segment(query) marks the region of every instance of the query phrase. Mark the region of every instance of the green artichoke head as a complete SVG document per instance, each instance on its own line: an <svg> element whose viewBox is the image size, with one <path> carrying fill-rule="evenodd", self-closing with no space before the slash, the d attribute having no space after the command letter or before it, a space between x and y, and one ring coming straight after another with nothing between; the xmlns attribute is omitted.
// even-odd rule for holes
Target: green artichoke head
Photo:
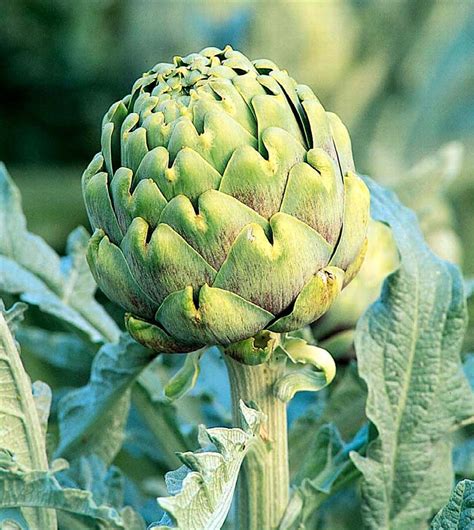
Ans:
<svg viewBox="0 0 474 530"><path fill-rule="evenodd" d="M173 64L160 63L135 82L130 95L112 105L102 121L101 152L95 156L83 175L83 191L90 221L95 231L89 246L88 258L94 276L106 295L127 310L126 326L135 339L158 352L186 352L211 344L226 346L251 338L263 330L280 333L306 326L324 314L343 287L353 278L362 263L365 250L369 207L369 191L354 171L349 134L337 116L326 112L309 87L298 84L269 60L251 60L228 46L224 50L209 48L185 57L175 57Z"/></svg>

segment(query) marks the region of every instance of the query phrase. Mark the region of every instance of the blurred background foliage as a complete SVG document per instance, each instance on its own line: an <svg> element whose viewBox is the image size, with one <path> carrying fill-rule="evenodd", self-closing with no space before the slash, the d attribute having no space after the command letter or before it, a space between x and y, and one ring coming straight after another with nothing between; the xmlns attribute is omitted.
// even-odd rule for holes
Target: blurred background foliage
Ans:
<svg viewBox="0 0 474 530"><path fill-rule="evenodd" d="M5 161L23 194L25 211L32 231L40 234L59 251L63 251L67 233L79 223L88 226L80 192L80 174L99 146L100 120L111 103L129 92L133 80L156 63L170 61L175 53L185 55L209 45L222 46L228 43L253 58L269 57L299 81L310 85L326 108L338 113L350 130L357 169L396 189L403 200L417 211L426 235L434 250L444 257L461 264L467 276L474 276L474 149L474 3L469 0L401 0L397 1L365 0L249 1L122 0L0 0L1 25L0 32L0 159Z"/></svg>

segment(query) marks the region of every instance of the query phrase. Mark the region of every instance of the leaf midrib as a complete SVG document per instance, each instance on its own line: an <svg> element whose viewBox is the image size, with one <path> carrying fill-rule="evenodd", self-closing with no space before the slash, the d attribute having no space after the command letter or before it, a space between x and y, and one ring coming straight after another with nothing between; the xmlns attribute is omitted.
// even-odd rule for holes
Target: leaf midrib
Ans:
<svg viewBox="0 0 474 530"><path fill-rule="evenodd" d="M4 358L10 369L11 374L11 378L17 391L17 397L22 415L19 419L21 420L25 428L27 451L31 461L31 465L33 469L48 471L48 464L41 426L38 417L31 389L31 385L21 362L20 357L9 328L3 315L0 312L0 353L4 353ZM48 510L38 509L37 514L38 520L45 525L44 528L57 528L55 513Z"/></svg>
<svg viewBox="0 0 474 530"><path fill-rule="evenodd" d="M395 469L399 454L398 449L398 444L400 433L401 422L407 401L408 392L410 385L413 369L415 354L416 356L417 335L419 327L419 267L416 261L416 281L415 296L416 308L410 343L410 348L409 361L406 372L406 376L403 382L402 391L403 391L402 398L399 402L399 406L397 409L397 414L395 418L395 434L390 459L392 463L390 467L390 482L384 480L386 493L386 497L389 502L389 510L385 511L387 528L392 516L393 503L392 500L393 485L395 473ZM384 379L387 396L389 396L387 389L387 381Z"/></svg>

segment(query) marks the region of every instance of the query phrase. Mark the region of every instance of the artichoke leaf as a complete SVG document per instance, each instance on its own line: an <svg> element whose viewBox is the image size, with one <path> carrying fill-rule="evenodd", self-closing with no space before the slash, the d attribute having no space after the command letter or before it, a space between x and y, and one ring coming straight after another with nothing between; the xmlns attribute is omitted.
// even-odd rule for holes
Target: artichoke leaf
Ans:
<svg viewBox="0 0 474 530"><path fill-rule="evenodd" d="M105 115L103 120L102 129L101 145L106 167L109 174L113 174L115 170L120 166L120 155L121 151L120 142L121 126L127 114L127 108L122 99L112 105L109 110Z"/></svg>
<svg viewBox="0 0 474 530"><path fill-rule="evenodd" d="M131 336L138 342L156 353L184 353L196 350L204 344L188 344L181 343L172 337L156 322L153 323L143 320L128 313L125 316L125 321L126 327Z"/></svg>
<svg viewBox="0 0 474 530"><path fill-rule="evenodd" d="M341 175L345 175L349 172L354 172L355 170L352 154L351 142L349 134L346 128L338 116L331 112L327 112L326 114L329 121L330 127L336 150L341 172Z"/></svg>
<svg viewBox="0 0 474 530"><path fill-rule="evenodd" d="M474 481L466 479L458 483L455 488L448 503L440 510L431 523L430 530L456 530L472 528L474 524Z"/></svg>
<svg viewBox="0 0 474 530"><path fill-rule="evenodd" d="M196 211L190 199L182 195L176 197L168 203L161 215L160 221L170 226L179 234L213 267L218 270L225 260L235 239L244 227L250 223L258 223L269 237L270 235L270 226L267 220L235 198L216 190L208 190L199 197Z"/></svg>
<svg viewBox="0 0 474 530"><path fill-rule="evenodd" d="M140 515L127 506L119 512L107 505L97 505L92 496L91 492L73 488L62 488L52 471L46 470L30 470L19 464L12 455L2 451L0 455L0 512L15 506L24 509L32 509L45 512L65 511L68 515L80 517L81 521L87 521L87 528L106 530L145 530L145 524ZM44 521L40 527L32 526L28 530L51 530L57 527L48 522Z"/></svg>
<svg viewBox="0 0 474 530"><path fill-rule="evenodd" d="M219 530L223 525L231 505L239 471L245 456L259 438L263 416L261 412L248 407L241 400L240 409L244 421L245 429L235 428L230 429L214 428L205 430L201 427L199 440L204 451L182 453L179 455L184 464L181 468L167 474L165 478L170 496L159 498L158 503L167 512L159 523L151 526L150 530ZM216 451L209 450L209 445L214 446Z"/></svg>
<svg viewBox="0 0 474 530"><path fill-rule="evenodd" d="M117 218L120 226L123 233L125 234L134 217L140 217L147 221L152 227L156 227L158 223L161 211L167 203L165 198L153 179L149 178L139 180L133 192L131 191L133 177L133 173L130 169L122 167L116 171L111 182L110 189Z"/></svg>
<svg viewBox="0 0 474 530"><path fill-rule="evenodd" d="M384 529L419 528L447 501L453 478L448 435L474 414L474 401L471 388L462 371L459 353L462 345L467 315L461 275L455 266L436 257L425 244L413 212L402 206L395 196L365 177L371 193L371 214L374 219L389 224L400 254L400 266L386 278L380 297L358 321L355 340L359 373L368 386L367 416L377 429L378 437L368 444L366 457L354 453L353 461L362 474L362 514L367 528L380 530ZM420 431L430 434L420 439ZM429 489L419 484L431 484Z"/></svg>
<svg viewBox="0 0 474 530"><path fill-rule="evenodd" d="M264 136L265 132L271 128L278 128L284 131L304 149L306 142L296 117L290 105L288 105L287 99L279 84L272 78L268 76L260 76L258 79L261 84L265 83L266 87L271 86L273 90L280 92L273 94L258 95L254 96L251 103L255 113L259 137L259 152L264 153L266 148Z"/></svg>
<svg viewBox="0 0 474 530"><path fill-rule="evenodd" d="M92 225L95 228L102 228L108 236L114 243L118 243L122 239L123 234L117 219L113 206L109 191L109 174L103 170L104 160L102 154L98 153L93 159L84 172L82 178L82 187L88 215Z"/></svg>
<svg viewBox="0 0 474 530"><path fill-rule="evenodd" d="M157 147L149 152L143 159L138 169L136 179L152 178L167 201L171 201L175 196L184 195L195 203L201 194L210 189L218 189L221 179L221 174L197 152L188 146L183 146L172 161L170 154L164 147ZM160 212L162 208L161 204L157 204Z"/></svg>
<svg viewBox="0 0 474 530"><path fill-rule="evenodd" d="M124 430L130 404L130 388L140 373L152 360L154 354L137 343L125 332L118 343L107 343L100 348L93 361L90 379L87 385L66 393L58 403L59 443L54 456L70 459L93 453L100 457L104 462L111 463L121 447L124 439Z"/></svg>
<svg viewBox="0 0 474 530"><path fill-rule="evenodd" d="M282 401L289 402L298 391L318 391L331 383L334 378L336 371L336 365L334 360L330 354L325 350L316 346L310 345L302 339L290 337L286 339L281 347L283 351L294 364L301 364L310 366L317 370L304 370L292 371L284 375L275 383L274 390L275 395Z"/></svg>
<svg viewBox="0 0 474 530"><path fill-rule="evenodd" d="M139 123L140 118L137 113L131 113L124 119L121 129L121 134L122 138L121 145L121 165L130 169L134 172L136 171L141 161L148 152L147 137L147 133L145 127L136 127Z"/></svg>
<svg viewBox="0 0 474 530"><path fill-rule="evenodd" d="M2 384L0 386L0 448L5 448L9 451L4 450L0 451L0 474L5 461L9 454L15 454L17 463L23 466L45 471L49 468L46 451L44 425L40 420L33 395L31 383L27 374L22 364L19 352L7 320L11 320L20 308L18 306L7 312L0 311L0 371ZM51 510L45 510L38 507L26 507L22 512L32 530L40 530L47 528L53 530L57 528L56 513ZM3 498L2 493L2 482L0 477L0 509ZM9 504L9 508L20 506L17 504Z"/></svg>
<svg viewBox="0 0 474 530"><path fill-rule="evenodd" d="M227 113L221 110L211 110L204 116L204 132L200 135L190 118L182 117L176 122L168 144L170 158L172 162L183 148L189 148L197 153L222 175L233 152L240 147L244 145L256 147L256 139Z"/></svg>
<svg viewBox="0 0 474 530"><path fill-rule="evenodd" d="M179 370L167 383L164 388L164 396L170 401L174 401L182 397L194 388L195 385L200 372L200 360L206 349L204 348L191 353L185 357L184 364Z"/></svg>
<svg viewBox="0 0 474 530"><path fill-rule="evenodd" d="M330 265L341 268L345 271L355 262L366 242L367 229L369 217L369 211L370 195L366 185L355 173L349 172L344 176L344 210L342 230L339 242L331 259ZM345 285L349 282L351 278L347 275L345 279ZM359 268L363 260L359 260L358 264ZM352 276L358 271L352 270Z"/></svg>
<svg viewBox="0 0 474 530"><path fill-rule="evenodd" d="M325 110L311 89L305 85L297 85L296 90L302 106L306 114L310 129L310 136L311 140L309 144L311 148L322 148L330 156L334 163L338 164L338 161L330 126L329 119Z"/></svg>

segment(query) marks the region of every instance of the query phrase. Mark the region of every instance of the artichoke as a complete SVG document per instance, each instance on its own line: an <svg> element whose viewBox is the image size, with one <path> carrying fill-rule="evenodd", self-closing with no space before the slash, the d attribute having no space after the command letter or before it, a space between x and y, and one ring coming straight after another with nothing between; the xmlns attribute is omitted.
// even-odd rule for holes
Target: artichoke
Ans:
<svg viewBox="0 0 474 530"><path fill-rule="evenodd" d="M253 338L263 330L279 333L298 329L323 316L345 284L349 283L363 263L369 210L369 192L354 170L349 134L337 116L326 112L309 87L300 85L269 60L251 60L228 46L223 50L212 48L174 59L173 64L160 63L135 82L129 95L112 105L102 121L101 152L95 156L83 175L83 191L90 221L95 231L89 243L88 258L91 270L103 292L126 310L126 325L133 338L158 352L188 352L210 344L224 347Z"/></svg>

